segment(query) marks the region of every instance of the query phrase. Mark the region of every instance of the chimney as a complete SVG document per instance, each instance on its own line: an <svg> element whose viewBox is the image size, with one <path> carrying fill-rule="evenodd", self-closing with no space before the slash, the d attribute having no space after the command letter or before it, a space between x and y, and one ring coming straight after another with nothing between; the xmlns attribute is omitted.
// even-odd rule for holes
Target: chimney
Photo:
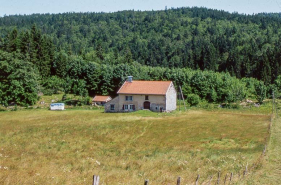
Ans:
<svg viewBox="0 0 281 185"><path fill-rule="evenodd" d="M134 81L133 80L133 76L128 76L128 77L127 81L130 82Z"/></svg>

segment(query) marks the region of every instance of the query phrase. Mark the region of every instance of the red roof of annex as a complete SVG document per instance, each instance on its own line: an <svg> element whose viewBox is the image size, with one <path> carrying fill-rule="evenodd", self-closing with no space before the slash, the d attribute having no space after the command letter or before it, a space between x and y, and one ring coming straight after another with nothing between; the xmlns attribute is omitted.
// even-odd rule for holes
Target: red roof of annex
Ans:
<svg viewBox="0 0 281 185"><path fill-rule="evenodd" d="M93 101L98 102L105 102L111 100L111 97L110 96L106 96L96 95L93 99Z"/></svg>
<svg viewBox="0 0 281 185"><path fill-rule="evenodd" d="M169 88L172 82L173 81L133 81L131 82L127 81L126 80L117 93L118 94L138 94L157 95L165 95Z"/></svg>

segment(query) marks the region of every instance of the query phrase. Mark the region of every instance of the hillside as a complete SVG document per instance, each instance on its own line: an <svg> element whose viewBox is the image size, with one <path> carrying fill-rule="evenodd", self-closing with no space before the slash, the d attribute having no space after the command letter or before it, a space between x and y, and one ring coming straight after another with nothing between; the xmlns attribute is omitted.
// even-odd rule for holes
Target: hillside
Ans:
<svg viewBox="0 0 281 185"><path fill-rule="evenodd" d="M56 47L58 52L60 50L67 54L72 54L82 56L85 60L112 64L136 61L142 64L151 66L174 67L187 67L192 69L211 70L221 72L230 72L232 76L240 77L252 77L263 80L267 84L272 83L281 73L281 54L280 50L281 42L280 38L281 30L281 20L277 14L268 14L244 15L209 9L208 8L184 8L172 9L161 11L126 11L111 13L74 13L52 14L41 14L6 16L0 19L0 29L2 38L15 28L19 31L23 31L30 30L35 23L43 35L44 34L48 35ZM2 40L1 48L5 47L5 40Z"/></svg>
<svg viewBox="0 0 281 185"><path fill-rule="evenodd" d="M190 93L205 101L219 103L228 103L240 101L250 98L261 104L266 97L270 98L273 91L281 91L281 77L280 73L281 53L281 28L281 19L275 16L263 15L243 15L202 8L179 8L162 11L126 11L111 13L76 13L6 16L0 19L0 104L6 106L12 103L26 106L34 104L38 99L38 93L48 95L59 93L74 94L81 96L81 103L88 103L87 95L99 94L115 96L118 89L128 75L133 75L134 79L145 80L172 80L177 88L181 85L186 98Z"/></svg>

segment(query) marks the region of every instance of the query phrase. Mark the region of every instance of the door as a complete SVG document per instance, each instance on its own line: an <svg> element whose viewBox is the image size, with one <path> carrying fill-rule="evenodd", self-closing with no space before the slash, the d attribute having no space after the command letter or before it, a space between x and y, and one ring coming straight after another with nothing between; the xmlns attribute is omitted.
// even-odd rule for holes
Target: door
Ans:
<svg viewBox="0 0 281 185"><path fill-rule="evenodd" d="M143 105L144 109L150 109L150 102L147 101L143 103L145 104Z"/></svg>

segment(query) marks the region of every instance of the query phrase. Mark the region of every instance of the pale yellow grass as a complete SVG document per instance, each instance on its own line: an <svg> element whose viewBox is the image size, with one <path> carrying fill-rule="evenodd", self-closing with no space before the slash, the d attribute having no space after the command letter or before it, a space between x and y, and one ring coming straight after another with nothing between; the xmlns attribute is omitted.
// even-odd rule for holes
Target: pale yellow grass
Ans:
<svg viewBox="0 0 281 185"><path fill-rule="evenodd" d="M256 172L251 174L249 178L245 183L246 184L254 184L273 185L277 185L281 184L281 120L280 115L279 113L279 117L274 120L273 123L269 144L267 147L267 151L265 157L261 166Z"/></svg>
<svg viewBox="0 0 281 185"><path fill-rule="evenodd" d="M151 184L160 184L175 183L177 177L181 175L183 184L193 183L197 174L201 175L200 181L202 182L219 171L226 172L238 172L248 164L255 162L261 153L268 133L269 115L259 115L227 112L193 111L168 115L146 112L123 114L109 114L96 110L71 110L54 112L46 110L28 110L24 111L0 113L0 184L91 184L93 174L100 174L101 184L143 184L145 179L149 179Z"/></svg>

